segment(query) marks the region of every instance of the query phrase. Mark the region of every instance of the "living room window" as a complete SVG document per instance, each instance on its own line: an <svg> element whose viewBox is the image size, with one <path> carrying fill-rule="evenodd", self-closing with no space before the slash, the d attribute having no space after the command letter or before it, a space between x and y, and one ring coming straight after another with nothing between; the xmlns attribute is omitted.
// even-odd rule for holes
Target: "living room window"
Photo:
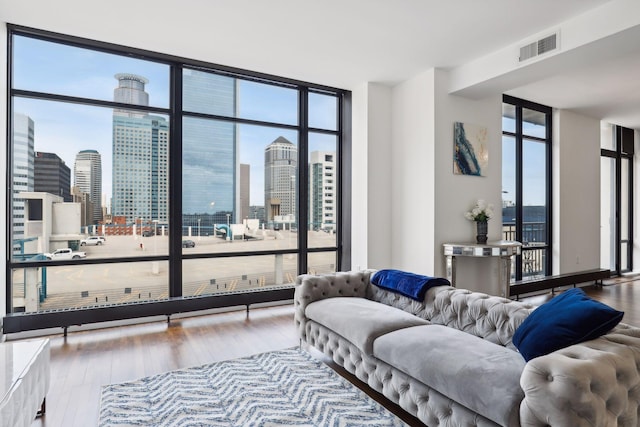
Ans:
<svg viewBox="0 0 640 427"><path fill-rule="evenodd" d="M519 280L525 277L542 276L550 274L551 270L551 132L551 108L524 100L505 95L503 99L502 179L503 227L503 239L520 241L523 245L521 255L516 258L514 279Z"/></svg>
<svg viewBox="0 0 640 427"><path fill-rule="evenodd" d="M248 304L246 294L255 294L250 303L291 295L295 276L308 271L326 273L349 267L349 255L343 244L349 216L339 212L331 222L325 221L326 205L318 206L312 196L329 187L333 194L330 202L340 210L349 191L342 161L350 146L346 123L349 92L338 89L22 27L9 26L10 116L8 157L13 184L7 193L9 249L8 254L7 313L39 313L63 310L88 311L139 303L141 316L154 311L153 305L178 302L175 311L207 308L207 301L213 306ZM26 212L33 218L30 206L40 206L40 221L21 221ZM72 255L54 253L60 248L72 248ZM332 170L332 181L323 171ZM40 327L56 326L44 321Z"/></svg>
<svg viewBox="0 0 640 427"><path fill-rule="evenodd" d="M610 269L613 275L620 275L633 270L634 226L633 222L634 214L634 163L635 141L633 129L628 128L603 122L601 126L601 233L601 267Z"/></svg>

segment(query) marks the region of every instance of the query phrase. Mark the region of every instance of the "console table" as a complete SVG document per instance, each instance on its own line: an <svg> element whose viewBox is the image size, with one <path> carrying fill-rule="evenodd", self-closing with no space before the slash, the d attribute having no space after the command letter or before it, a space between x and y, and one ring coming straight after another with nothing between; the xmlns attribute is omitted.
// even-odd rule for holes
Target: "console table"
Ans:
<svg viewBox="0 0 640 427"><path fill-rule="evenodd" d="M443 244L444 252L446 259L446 270L447 278L455 287L456 275L456 257L462 256L467 257L499 257L500 261L500 265L498 269L498 281L502 293L500 296L507 297L509 296L512 256L521 254L521 243L516 241L497 241L484 244L468 243L447 243Z"/></svg>
<svg viewBox="0 0 640 427"><path fill-rule="evenodd" d="M17 341L0 343L0 427L29 427L37 415L44 415L45 405L45 398L49 387L50 377L50 356L49 340Z"/></svg>

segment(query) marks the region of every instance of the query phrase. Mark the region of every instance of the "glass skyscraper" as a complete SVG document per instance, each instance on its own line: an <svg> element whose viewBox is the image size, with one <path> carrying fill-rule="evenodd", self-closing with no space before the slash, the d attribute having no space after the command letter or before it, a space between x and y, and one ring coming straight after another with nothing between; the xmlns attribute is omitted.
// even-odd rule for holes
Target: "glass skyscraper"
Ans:
<svg viewBox="0 0 640 427"><path fill-rule="evenodd" d="M161 224L168 223L168 160L169 124L165 118L131 110L115 109L113 115L112 205L111 210L113 216L124 216L129 224L137 220L148 222L156 220ZM121 73L116 75L119 85L114 91L114 100L139 105L148 105L148 95L144 90L144 85L149 81L145 78L137 75Z"/></svg>
<svg viewBox="0 0 640 427"><path fill-rule="evenodd" d="M113 114L113 163L112 182L113 186L112 211L113 216L124 216L129 223L139 220L145 222L156 220L161 224L168 224L168 174L169 124L166 118L132 110L116 109ZM205 118L185 117L183 121L183 183L182 202L185 225L191 225L197 215L210 214L222 219L228 214L232 222L236 221L239 208L239 165L236 140L236 125L222 121ZM204 114L233 117L236 111L236 81L232 78L188 69L183 71L183 110ZM136 105L149 105L149 96L144 89L148 81L145 77L121 72L115 76L119 83L114 92L114 101Z"/></svg>
<svg viewBox="0 0 640 427"><path fill-rule="evenodd" d="M183 214L192 218L196 215L209 213L220 219L229 214L229 221L234 222L240 221L238 212L240 203L239 160L237 145L237 133L235 124L209 118L185 117L183 121L183 183L182 202ZM183 73L183 109L190 112L227 117L234 117L237 109L237 84L234 78L195 70L185 69Z"/></svg>
<svg viewBox="0 0 640 427"><path fill-rule="evenodd" d="M19 192L29 192L34 191L34 122L29 116L18 113L14 113L13 118L13 195L13 239L19 239L24 237L25 205L25 201L19 197Z"/></svg>

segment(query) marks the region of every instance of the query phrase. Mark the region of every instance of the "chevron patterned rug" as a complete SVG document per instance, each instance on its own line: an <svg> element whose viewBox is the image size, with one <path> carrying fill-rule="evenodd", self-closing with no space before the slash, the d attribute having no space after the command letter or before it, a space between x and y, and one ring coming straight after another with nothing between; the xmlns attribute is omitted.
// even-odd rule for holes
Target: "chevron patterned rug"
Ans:
<svg viewBox="0 0 640 427"><path fill-rule="evenodd" d="M307 353L297 349L289 349L164 373L130 382L105 386L102 391L99 426L156 426L160 427L187 426L223 426L262 427L291 425L300 427L361 426L407 426L403 422L330 368Z"/></svg>

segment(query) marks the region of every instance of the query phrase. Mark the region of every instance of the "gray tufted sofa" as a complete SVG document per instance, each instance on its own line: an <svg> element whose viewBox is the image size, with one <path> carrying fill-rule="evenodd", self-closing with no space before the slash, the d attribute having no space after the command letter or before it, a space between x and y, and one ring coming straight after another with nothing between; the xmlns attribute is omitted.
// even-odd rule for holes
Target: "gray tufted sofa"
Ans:
<svg viewBox="0 0 640 427"><path fill-rule="evenodd" d="M369 283L373 270L325 275L302 275L297 278L294 298L296 327L302 341L319 349L360 379L430 427L441 426L560 426L564 427L639 426L640 394L640 329L622 323L604 336L525 362L511 342L512 334L534 308L529 304L447 286L431 288L422 303L385 290Z"/></svg>

